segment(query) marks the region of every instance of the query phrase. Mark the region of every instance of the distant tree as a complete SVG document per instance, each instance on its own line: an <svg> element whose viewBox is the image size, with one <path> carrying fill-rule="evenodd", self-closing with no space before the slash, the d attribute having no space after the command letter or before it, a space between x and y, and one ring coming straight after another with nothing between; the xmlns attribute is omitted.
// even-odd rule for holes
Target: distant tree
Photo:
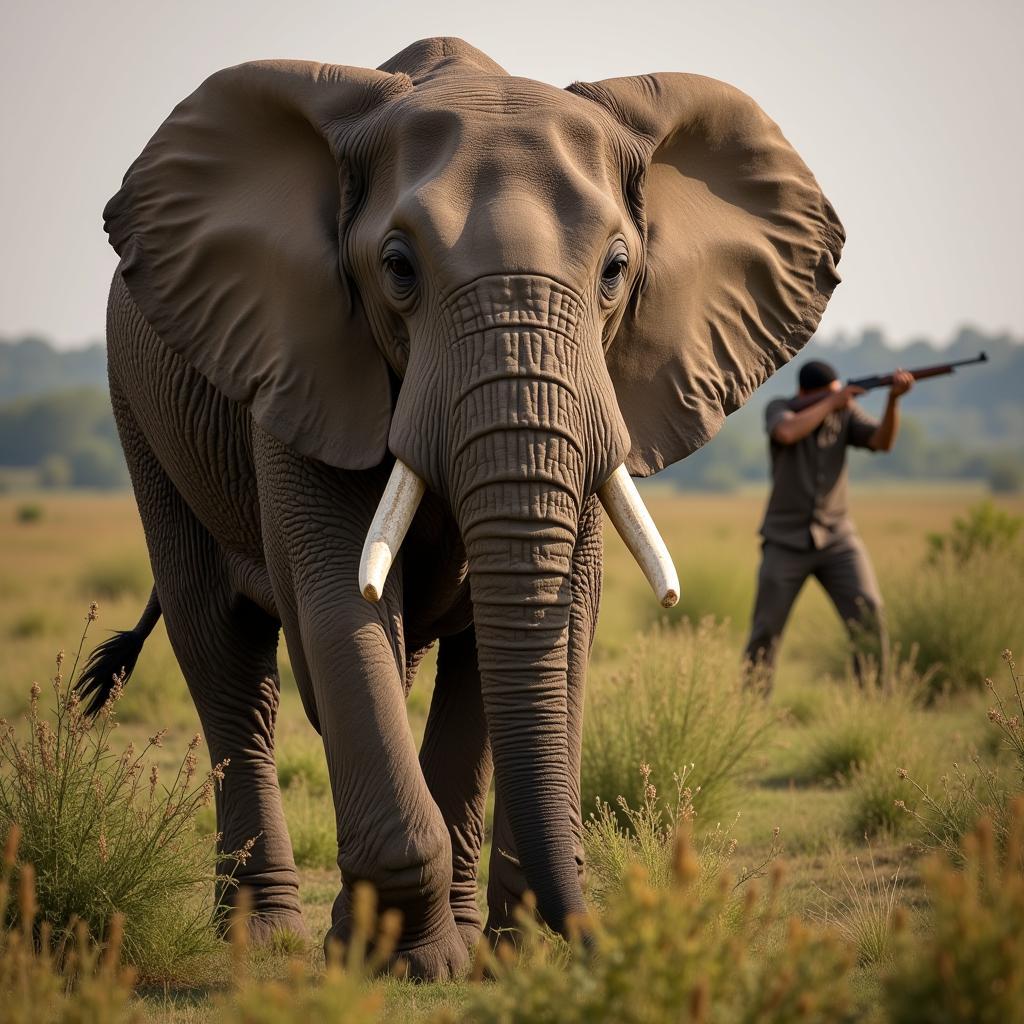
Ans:
<svg viewBox="0 0 1024 1024"><path fill-rule="evenodd" d="M73 472L67 456L54 454L46 457L39 466L39 481L41 486L52 489L60 489L70 487L73 481Z"/></svg>
<svg viewBox="0 0 1024 1024"><path fill-rule="evenodd" d="M77 487L111 489L125 486L128 481L126 468L120 453L112 444L97 437L88 437L80 440L68 455L73 485Z"/></svg>

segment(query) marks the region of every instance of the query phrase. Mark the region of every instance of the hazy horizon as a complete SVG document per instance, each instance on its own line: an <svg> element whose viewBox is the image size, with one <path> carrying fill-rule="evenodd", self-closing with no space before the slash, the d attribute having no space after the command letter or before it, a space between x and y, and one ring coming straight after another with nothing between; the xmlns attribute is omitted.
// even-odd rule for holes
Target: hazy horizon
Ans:
<svg viewBox="0 0 1024 1024"><path fill-rule="evenodd" d="M1024 95L1024 74L1018 52L1024 13L1011 2L887 4L874 0L849 7L790 0L765 5L731 0L710 5L658 2L622 5L578 0L562 5L525 0L506 7L448 0L432 4L355 5L299 0L285 11L264 0L210 4L183 0L173 5L140 7L118 0L65 5L53 0L7 0L0 43L1 119L6 153L0 168L4 236L0 251L0 337L38 334L65 348L102 338L106 289L117 260L102 231L101 210L129 164L173 105L219 68L257 57L295 57L374 67L418 37L446 34L463 36L514 73L558 84L660 70L688 71L719 77L750 93L779 125L813 170L846 226L848 240L840 268L843 278L821 325L822 338L876 327L897 344L920 338L947 341L963 326L1024 337L1024 295L1017 252L1024 221L1024 197L1019 182L1024 153L1019 106Z"/></svg>

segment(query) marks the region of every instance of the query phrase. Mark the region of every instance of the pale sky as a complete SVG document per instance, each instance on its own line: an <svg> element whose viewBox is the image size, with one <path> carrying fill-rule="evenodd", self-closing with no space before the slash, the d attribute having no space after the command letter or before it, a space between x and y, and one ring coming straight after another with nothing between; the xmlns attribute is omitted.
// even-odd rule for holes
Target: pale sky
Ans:
<svg viewBox="0 0 1024 1024"><path fill-rule="evenodd" d="M66 346L102 337L106 291L117 260L102 231L101 210L129 164L170 109L213 71L248 59L286 57L374 67L418 37L460 35L515 73L556 84L655 71L689 71L721 78L751 94L777 122L817 176L848 230L839 285L822 325L823 335L880 325L896 342L923 335L945 341L962 323L1024 335L1024 277L1020 249L1024 226L1023 5L1013 0L857 0L701 0L615 0L398 0L355 3L350 0L165 0L3 0L0 28L0 337L36 331Z"/></svg>

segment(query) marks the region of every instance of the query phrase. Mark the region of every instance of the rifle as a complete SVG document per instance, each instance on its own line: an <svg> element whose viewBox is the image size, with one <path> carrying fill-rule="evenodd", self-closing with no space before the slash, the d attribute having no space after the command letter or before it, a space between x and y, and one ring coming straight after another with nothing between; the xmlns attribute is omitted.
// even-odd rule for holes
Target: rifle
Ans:
<svg viewBox="0 0 1024 1024"><path fill-rule="evenodd" d="M989 361L987 355L983 352L974 358L924 367L908 371L915 380L919 380L953 374L956 367L981 363ZM869 390L891 386L894 378L893 372L851 379L846 383ZM796 397L789 402L791 411L799 412L828 397L833 391L826 389L818 389L808 394Z"/></svg>

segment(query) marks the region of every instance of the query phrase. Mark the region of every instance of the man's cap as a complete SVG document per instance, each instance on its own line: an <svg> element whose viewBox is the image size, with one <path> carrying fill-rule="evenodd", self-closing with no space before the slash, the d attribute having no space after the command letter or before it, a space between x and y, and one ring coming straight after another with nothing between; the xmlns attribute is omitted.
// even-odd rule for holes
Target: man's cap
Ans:
<svg viewBox="0 0 1024 1024"><path fill-rule="evenodd" d="M798 379L800 389L807 391L815 390L829 386L838 376L835 370L829 363L819 360L811 360L802 364L799 370Z"/></svg>

